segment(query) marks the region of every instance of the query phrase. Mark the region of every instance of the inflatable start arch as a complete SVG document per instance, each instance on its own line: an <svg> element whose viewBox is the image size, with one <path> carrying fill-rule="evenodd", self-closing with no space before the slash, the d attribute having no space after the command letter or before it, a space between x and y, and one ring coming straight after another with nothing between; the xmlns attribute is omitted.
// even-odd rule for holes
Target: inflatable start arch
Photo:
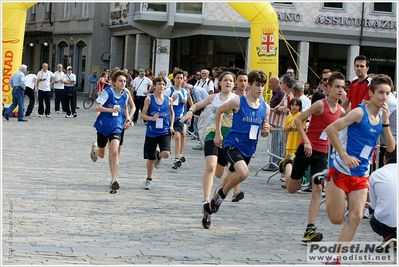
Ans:
<svg viewBox="0 0 399 267"><path fill-rule="evenodd" d="M26 18L26 11L31 7L37 3L33 2L7 2L2 4L2 104L12 104L12 89L9 83L9 81L12 75L19 70L19 68L22 63L22 55L24 39Z"/></svg>
<svg viewBox="0 0 399 267"><path fill-rule="evenodd" d="M228 4L234 8L239 13L251 23L250 28L250 55L249 59L250 63L250 70L259 69L257 70L262 70L267 74L269 82L271 76L278 76L278 55L279 33L279 24L277 15L270 3L266 2L229 2ZM269 103L272 96L272 91L268 88L268 83L264 92L264 97L266 102Z"/></svg>

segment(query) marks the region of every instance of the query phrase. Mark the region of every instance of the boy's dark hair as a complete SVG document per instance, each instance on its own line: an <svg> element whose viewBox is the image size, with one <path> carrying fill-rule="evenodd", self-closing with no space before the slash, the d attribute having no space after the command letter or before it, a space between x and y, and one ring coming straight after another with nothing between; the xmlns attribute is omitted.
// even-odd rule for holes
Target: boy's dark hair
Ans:
<svg viewBox="0 0 399 267"><path fill-rule="evenodd" d="M299 107L299 111L302 111L302 102L300 98L295 97L291 99L289 104L290 106L296 103L300 108Z"/></svg>
<svg viewBox="0 0 399 267"><path fill-rule="evenodd" d="M328 83L327 84L331 86L332 86L334 81L338 79L341 80L343 80L345 83L345 76L340 72L332 72L328 79Z"/></svg>
<svg viewBox="0 0 399 267"><path fill-rule="evenodd" d="M240 75L248 75L248 73L243 69L239 69L237 73L236 72L236 77L238 77Z"/></svg>
<svg viewBox="0 0 399 267"><path fill-rule="evenodd" d="M266 84L267 82L267 76L264 71L260 70L252 70L248 75L248 83L252 85L255 81L256 82L263 84Z"/></svg>
<svg viewBox="0 0 399 267"><path fill-rule="evenodd" d="M384 155L386 163L386 164L391 163L397 163L397 154L396 147L395 145L395 150L392 152L388 152L388 150L386 150Z"/></svg>
<svg viewBox="0 0 399 267"><path fill-rule="evenodd" d="M123 76L127 78L126 79L128 78L128 74L125 72L116 67L117 68L114 68L110 74L110 77L112 82L116 82L116 81L119 76Z"/></svg>
<svg viewBox="0 0 399 267"><path fill-rule="evenodd" d="M311 100L311 104L315 103L317 101L325 98L325 94L319 90L314 93L313 94Z"/></svg>
<svg viewBox="0 0 399 267"><path fill-rule="evenodd" d="M158 76L153 79L153 83L155 86L157 82L164 82L166 86L167 83L166 80L163 76Z"/></svg>
<svg viewBox="0 0 399 267"><path fill-rule="evenodd" d="M181 69L179 69L173 72L173 78L175 78L178 74L182 74L184 77L184 71Z"/></svg>
<svg viewBox="0 0 399 267"><path fill-rule="evenodd" d="M385 84L389 86L390 86L391 90L389 91L393 92L393 88L394 89L392 80L388 75L382 74L377 74L379 75L375 75L371 81L370 86L370 91L374 93L375 90L377 86L381 84Z"/></svg>
<svg viewBox="0 0 399 267"><path fill-rule="evenodd" d="M356 57L355 56L354 63L358 60L361 61L366 61L366 67L369 67L369 60L366 56L362 55L360 55Z"/></svg>

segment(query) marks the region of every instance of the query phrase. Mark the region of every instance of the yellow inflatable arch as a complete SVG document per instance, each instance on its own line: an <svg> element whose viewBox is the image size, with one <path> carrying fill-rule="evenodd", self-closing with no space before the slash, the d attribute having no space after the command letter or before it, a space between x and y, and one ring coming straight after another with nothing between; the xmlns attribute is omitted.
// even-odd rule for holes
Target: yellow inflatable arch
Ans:
<svg viewBox="0 0 399 267"><path fill-rule="evenodd" d="M19 70L19 68L22 63L22 55L24 40L26 17L26 11L36 3L34 2L3 2L2 5L2 104L12 104L12 89L9 84L9 81L12 75Z"/></svg>
<svg viewBox="0 0 399 267"><path fill-rule="evenodd" d="M250 70L262 70L267 74L269 82L271 76L278 76L278 59L279 27L277 15L270 3L266 2L229 2L227 3L251 23L250 28L250 48L249 63ZM269 103L272 96L272 91L268 88L268 83L266 86L267 90L264 91L264 97L266 102Z"/></svg>

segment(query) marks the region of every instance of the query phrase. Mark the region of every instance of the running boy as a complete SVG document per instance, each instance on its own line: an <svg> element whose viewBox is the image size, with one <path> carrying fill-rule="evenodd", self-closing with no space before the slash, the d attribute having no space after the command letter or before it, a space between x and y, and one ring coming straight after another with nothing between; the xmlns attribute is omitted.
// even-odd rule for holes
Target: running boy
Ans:
<svg viewBox="0 0 399 267"><path fill-rule="evenodd" d="M347 198L349 214L348 218L338 238L338 244L345 246L349 245L355 235L363 216L363 211L366 201L369 184L369 173L370 161L379 136L382 132L386 141L386 148L389 153L395 151L395 140L392 135L389 123L389 109L387 103L389 93L393 87L393 83L389 76L381 74L373 77L370 84L370 101L366 104L360 104L345 116L331 124L326 128L326 132L334 149L330 158L330 169L325 181L326 201L326 208L330 221L334 224L342 224L345 212L345 203ZM332 260L326 264L340 264L338 253L333 255ZM342 131L339 136L338 131Z"/></svg>
<svg viewBox="0 0 399 267"><path fill-rule="evenodd" d="M222 147L223 137L221 130L221 124L222 116L232 111L234 111L232 127L225 137L223 145L223 152L230 165L228 172L213 198L210 202L203 202L203 214L204 212L203 224L206 217L208 220L208 229L211 222L210 217L212 213L216 213L229 191L248 177L249 173L248 165L252 156L255 152L258 140L259 131L262 137L267 137L272 127L268 124L268 120L270 113L270 108L264 101L262 97L267 78L266 74L260 70L253 70L248 75L248 83L250 87L249 93L233 99L222 105L217 109L215 118L216 124L216 130L214 140L215 147Z"/></svg>
<svg viewBox="0 0 399 267"><path fill-rule="evenodd" d="M128 75L119 69L115 69L111 74L112 85L105 90L96 100L97 104L95 111L99 114L96 119L94 126L97 131L97 142L93 142L92 146L92 150L90 154L91 158L94 162L97 161L98 157L103 158L105 157L105 148L108 143L109 157L109 163L111 175L110 193L115 193L120 187L117 181L117 176L119 165L119 155L120 145L123 141L123 138L122 134L123 130L132 127L133 125L130 119L125 120L125 118L131 118L135 112L135 108L132 107L129 114L127 105L130 96L125 88L127 76Z"/></svg>
<svg viewBox="0 0 399 267"><path fill-rule="evenodd" d="M164 95L166 80L164 77L159 76L153 79L153 84L155 85L155 89L154 93L147 96L144 102L144 106L141 115L142 121L147 121L145 142L144 145L144 159L147 159L147 178L145 184L144 189L149 190L152 188L153 184L152 179L153 168L159 168L161 158L168 158L170 155L170 136L172 136L174 132L173 126L174 122L173 99ZM157 149L157 145L159 146L159 150Z"/></svg>
<svg viewBox="0 0 399 267"><path fill-rule="evenodd" d="M164 94L172 98L173 102L174 117L174 121L173 125L174 129L174 139L175 143L174 148L174 159L172 165L172 169L176 169L181 166L182 163L185 162L184 152L186 141L186 137L187 125L183 122L179 121L185 114L185 109L188 101L191 105L193 105L192 101L187 90L188 89L183 88L184 82L184 71L178 68L173 74L174 86L169 88L165 90Z"/></svg>
<svg viewBox="0 0 399 267"><path fill-rule="evenodd" d="M306 170L310 165L311 176L326 169L328 157L328 140L324 130L331 123L338 119L345 112L338 103L344 91L345 79L344 74L337 72L333 72L328 79L327 86L330 92L329 97L317 101L308 109L298 116L294 122L296 127L302 138L300 145L298 146L292 168L291 176L286 178L286 185L288 192L295 193L299 187ZM322 189L321 185L316 185L312 180L312 196L309 207L308 224L301 242L321 241L323 237L322 233L316 232L315 224L322 197ZM306 134L303 126L303 122L312 115Z"/></svg>

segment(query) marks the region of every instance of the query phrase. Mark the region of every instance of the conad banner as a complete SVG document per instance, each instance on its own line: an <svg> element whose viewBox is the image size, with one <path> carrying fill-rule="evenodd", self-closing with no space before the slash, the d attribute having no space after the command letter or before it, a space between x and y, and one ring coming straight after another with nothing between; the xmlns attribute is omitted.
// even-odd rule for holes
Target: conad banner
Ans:
<svg viewBox="0 0 399 267"><path fill-rule="evenodd" d="M250 63L250 70L262 70L268 75L268 82L272 76L278 76L278 62L279 24L277 15L270 3L266 2L229 2L228 4L234 8L234 9L251 23L250 28L250 55L249 59ZM264 99L269 104L272 96L272 90L268 88L268 85L264 86L267 88L264 92Z"/></svg>
<svg viewBox="0 0 399 267"><path fill-rule="evenodd" d="M12 104L12 89L9 83L9 81L12 75L19 70L19 68L22 63L22 55L24 39L26 18L26 11L36 3L34 2L2 2L2 65L3 63L2 72L2 100L3 104Z"/></svg>

